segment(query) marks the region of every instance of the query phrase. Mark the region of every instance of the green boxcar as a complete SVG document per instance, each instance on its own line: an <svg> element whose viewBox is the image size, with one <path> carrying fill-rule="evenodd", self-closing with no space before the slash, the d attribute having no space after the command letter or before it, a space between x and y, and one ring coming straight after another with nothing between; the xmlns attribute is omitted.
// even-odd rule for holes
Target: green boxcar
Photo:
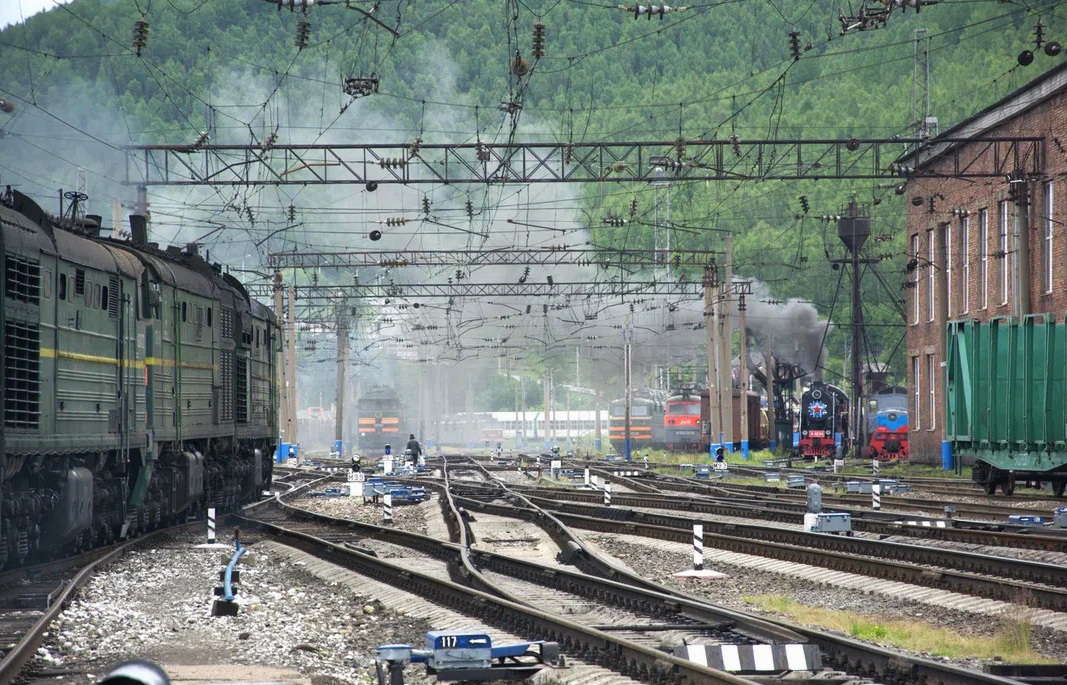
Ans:
<svg viewBox="0 0 1067 685"><path fill-rule="evenodd" d="M950 322L946 334L946 436L957 459L973 461L972 477L992 495L999 486L1005 494L1012 494L1016 481L1050 483L1056 496L1062 496L1067 482L1067 388L1064 383L1067 364L1067 324L1052 322L1045 313L1026 317L1022 322L1006 317L996 318L987 323L972 321Z"/></svg>

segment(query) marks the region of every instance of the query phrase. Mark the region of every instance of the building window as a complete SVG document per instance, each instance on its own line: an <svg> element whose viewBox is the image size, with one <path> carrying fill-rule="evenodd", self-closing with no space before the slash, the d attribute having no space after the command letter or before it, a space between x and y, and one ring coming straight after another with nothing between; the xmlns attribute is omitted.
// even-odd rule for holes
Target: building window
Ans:
<svg viewBox="0 0 1067 685"><path fill-rule="evenodd" d="M1053 250L1054 228L1054 190L1052 181L1045 184L1045 214L1044 221L1045 225L1044 238L1043 267L1043 281L1046 293L1051 293L1053 289Z"/></svg>
<svg viewBox="0 0 1067 685"><path fill-rule="evenodd" d="M913 356L912 361L913 399L914 417L909 419L913 430L920 430L921 401L922 399L921 390L921 369L919 356Z"/></svg>
<svg viewBox="0 0 1067 685"><path fill-rule="evenodd" d="M988 278L989 274L988 263L988 212L985 208L979 211L979 273L978 282L981 288L980 303L980 308L985 309L988 305Z"/></svg>
<svg viewBox="0 0 1067 685"><path fill-rule="evenodd" d="M961 270L960 293L962 313L969 312L970 257L969 244L970 244L969 217L963 217L960 228L962 248L961 259Z"/></svg>
<svg viewBox="0 0 1067 685"><path fill-rule="evenodd" d="M946 314L950 319L953 314L953 263L950 236L950 224L946 223L941 227L944 255L944 262L943 267L946 271Z"/></svg>
<svg viewBox="0 0 1067 685"><path fill-rule="evenodd" d="M928 380L928 389L929 403L928 408L929 418L927 430L934 430L936 422L936 399L935 390L937 383L937 364L934 354L927 354Z"/></svg>
<svg viewBox="0 0 1067 685"><path fill-rule="evenodd" d="M927 283L928 321L934 321L935 315L935 242L933 230L928 230L927 233L928 252L926 268L927 274Z"/></svg>
<svg viewBox="0 0 1067 685"><path fill-rule="evenodd" d="M998 243L997 256L999 264L999 283L1000 305L1006 305L1008 301L1009 266L1008 255L1008 241L1009 203L1002 200L999 204L998 221Z"/></svg>
<svg viewBox="0 0 1067 685"><path fill-rule="evenodd" d="M918 324L920 317L920 291L918 287L918 276L916 275L912 290L912 324ZM919 247L919 234L914 234L911 238L911 252L910 259L915 260L917 263L920 254Z"/></svg>

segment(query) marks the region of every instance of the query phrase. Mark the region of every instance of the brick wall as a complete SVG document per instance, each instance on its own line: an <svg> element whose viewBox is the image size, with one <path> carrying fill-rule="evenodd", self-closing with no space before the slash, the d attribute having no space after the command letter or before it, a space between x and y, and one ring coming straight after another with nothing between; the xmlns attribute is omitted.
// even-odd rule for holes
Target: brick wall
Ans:
<svg viewBox="0 0 1067 685"><path fill-rule="evenodd" d="M983 320L1016 314L1015 272L1018 254L1015 239L1015 207L1006 177L984 180L912 179L906 188L909 259L916 259L917 267L906 275L906 293L910 443L913 460L939 463L944 421L944 372L939 339L945 327L937 306L937 269L944 268L949 278L949 320L969 318ZM1067 156L1055 141L1062 141L1067 151L1067 92L1063 92L991 130L983 136L1045 136L1046 142L1040 165L1044 175L1027 183L1030 201L1028 231L1031 313L1062 313L1067 307L1067 189L1063 174L1067 166ZM993 154L981 154L982 143L964 145L959 154L964 162L975 161L971 169L982 168L993 172ZM930 239L947 226L949 233L944 261L934 252L934 264L930 264ZM1047 283L1046 230L1050 227L1046 205L1049 186L1052 192L1051 220L1051 284ZM951 159L933 163L930 168L950 169ZM1007 249L1002 251L1002 220L1006 220ZM981 243L983 216L986 222L985 249ZM918 207L911 203L914 196L924 199ZM931 284L935 307L931 309ZM1006 275L1006 292L1001 286ZM910 254L917 245L918 255Z"/></svg>

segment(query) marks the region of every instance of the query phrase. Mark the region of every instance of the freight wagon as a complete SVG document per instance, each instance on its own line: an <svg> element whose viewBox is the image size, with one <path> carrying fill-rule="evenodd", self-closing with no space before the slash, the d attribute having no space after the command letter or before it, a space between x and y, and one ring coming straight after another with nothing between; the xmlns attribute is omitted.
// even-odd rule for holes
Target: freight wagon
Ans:
<svg viewBox="0 0 1067 685"><path fill-rule="evenodd" d="M1017 480L1049 484L1056 495L1062 497L1067 483L1067 386L1064 381L1067 364L1067 325L1051 321L1045 314L1027 316L1022 322L1001 316L987 323L972 321L949 322L946 333L946 438L958 463L972 462L972 478L991 495L999 487L1006 496L1013 493Z"/></svg>

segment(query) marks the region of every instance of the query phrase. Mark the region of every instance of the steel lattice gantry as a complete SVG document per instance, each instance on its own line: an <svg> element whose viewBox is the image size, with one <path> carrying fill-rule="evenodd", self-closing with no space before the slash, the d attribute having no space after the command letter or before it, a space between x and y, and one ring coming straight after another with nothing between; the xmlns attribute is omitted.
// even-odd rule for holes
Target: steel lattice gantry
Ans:
<svg viewBox="0 0 1067 685"><path fill-rule="evenodd" d="M514 183L604 182L681 180L702 181L855 179L904 180L911 178L997 178L1013 173L1038 173L1043 162L1044 139L1039 137L990 138L838 139L643 141L603 143L521 143L314 145L203 145L153 145L127 147L125 182L132 185L254 186L269 185ZM906 152L922 172L894 163ZM950 161L946 164L922 165L934 158Z"/></svg>
<svg viewBox="0 0 1067 685"><path fill-rule="evenodd" d="M284 268L445 267L495 266L508 265L541 265L548 266L565 265L619 268L623 267L652 268L659 266L690 267L702 267L714 261L715 256L722 253L708 250L658 251L645 250L587 249L572 248L522 249L501 249L436 251L432 250L311 252L286 252L270 253L266 261L271 268L280 269Z"/></svg>
<svg viewBox="0 0 1067 685"><path fill-rule="evenodd" d="M591 298L641 296L674 296L692 298L703 296L703 282L695 281L627 281L528 283L472 283L466 282L440 283L322 285L293 285L297 301L302 303L339 304L347 300L372 299L413 299L478 297L497 298L506 297ZM259 283L246 286L248 294L267 302L275 290L272 284Z"/></svg>

